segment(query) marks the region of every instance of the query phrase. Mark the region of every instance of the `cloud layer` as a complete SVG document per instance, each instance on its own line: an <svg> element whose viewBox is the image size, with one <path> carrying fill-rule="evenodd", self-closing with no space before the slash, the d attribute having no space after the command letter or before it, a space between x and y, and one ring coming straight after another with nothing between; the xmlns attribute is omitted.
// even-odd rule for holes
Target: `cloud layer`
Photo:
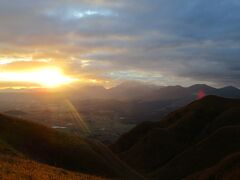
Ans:
<svg viewBox="0 0 240 180"><path fill-rule="evenodd" d="M5 64L16 67L16 62L22 67L34 61L62 66L71 74L84 76L89 78L116 82L124 80L138 80L166 85L171 84L187 85L197 83L206 83L217 86L230 85L240 86L240 2L236 0L163 0L118 0L114 1L108 0L95 0L91 1L83 0L44 0L40 1L28 0L0 0L0 68Z"/></svg>

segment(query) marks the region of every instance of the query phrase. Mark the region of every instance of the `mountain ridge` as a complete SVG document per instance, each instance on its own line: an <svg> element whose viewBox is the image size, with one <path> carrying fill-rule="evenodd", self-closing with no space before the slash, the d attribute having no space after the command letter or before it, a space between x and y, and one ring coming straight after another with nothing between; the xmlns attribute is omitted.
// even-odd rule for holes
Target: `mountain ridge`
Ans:
<svg viewBox="0 0 240 180"><path fill-rule="evenodd" d="M139 125L129 132L121 136L116 143L110 146L113 151L123 160L139 172L143 173L151 179L170 179L183 178L197 171L207 168L231 153L234 153L240 151L240 147L239 143L240 137L240 99L230 99L211 95L196 101L169 114L157 122L146 122ZM196 162L195 158L200 156L201 166L197 167L193 162ZM199 151L199 155L194 155L197 149L201 149L205 147L205 151ZM176 158L181 156L181 161ZM218 149L220 153L214 153ZM233 141L236 143L231 143Z"/></svg>
<svg viewBox="0 0 240 180"><path fill-rule="evenodd" d="M87 85L79 87L69 87L66 93L62 90L67 96L73 97L79 99L116 99L125 101L126 100L135 100L152 101L161 100L180 99L184 99L189 98L194 101L197 97L197 95L201 90L207 95L216 95L225 97L240 98L240 89L236 87L232 86L228 86L220 88L211 87L205 84L197 84L186 87L180 86L179 85L175 86L160 86L152 84L147 84L139 82L124 82L116 86L108 89L107 89L102 86L98 85L92 86L94 85ZM2 90L1 93L28 93L32 94L41 92L48 93L57 93L54 91L49 91L42 89L33 89L30 91L18 90L14 90L10 91Z"/></svg>

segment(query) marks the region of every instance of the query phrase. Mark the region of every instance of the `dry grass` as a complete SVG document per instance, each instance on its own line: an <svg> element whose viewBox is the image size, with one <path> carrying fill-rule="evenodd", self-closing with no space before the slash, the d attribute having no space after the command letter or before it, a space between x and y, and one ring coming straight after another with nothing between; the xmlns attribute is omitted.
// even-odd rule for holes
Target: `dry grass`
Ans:
<svg viewBox="0 0 240 180"><path fill-rule="evenodd" d="M39 162L60 168L86 174L90 174L94 176L109 177L130 177L138 180L140 176L123 163L110 151L101 143L64 133L24 120L3 115L0 114L0 154L8 154L10 157L16 155L25 157L21 159L31 159L32 161ZM47 176L39 179L48 179L48 176L53 177L49 179L60 179L58 177L64 178L64 173L57 173L57 178L54 177L57 172L51 173L48 171L40 170L40 167L34 168L30 168L35 165L29 166L30 162L21 162L19 167L14 163L9 165L11 166L6 169L11 171L11 176L20 173L21 171L25 172L24 168L29 171L23 175L31 176L24 179L31 179L31 177L36 175L33 179L40 176L35 174L41 173L39 174ZM66 179L75 179L67 177ZM20 165L24 163L24 166ZM10 167L16 165L16 167ZM18 170L20 172L14 172Z"/></svg>
<svg viewBox="0 0 240 180"><path fill-rule="evenodd" d="M83 174L67 171L62 169L53 167L39 163L21 158L15 156L15 157L7 155L0 155L0 179L3 180L101 180L105 178L103 178L94 176Z"/></svg>

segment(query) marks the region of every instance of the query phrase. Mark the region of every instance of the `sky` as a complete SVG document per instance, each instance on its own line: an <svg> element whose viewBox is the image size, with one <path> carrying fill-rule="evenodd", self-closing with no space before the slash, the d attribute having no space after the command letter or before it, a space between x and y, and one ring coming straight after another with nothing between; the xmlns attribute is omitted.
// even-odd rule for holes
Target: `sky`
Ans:
<svg viewBox="0 0 240 180"><path fill-rule="evenodd" d="M18 78L33 75L25 72L40 71L41 68L56 70L52 74L58 75L68 82L76 80L109 86L125 81L133 80L162 85L181 85L186 86L198 83L204 83L214 86L223 86L232 85L240 88L240 0L234 0L113 0L43 0L39 1L33 0L0 0L0 87L35 87L38 83L34 83L34 76L22 80ZM51 84L51 72L48 77L44 76L48 81L41 84ZM11 76L15 73L14 78L6 78ZM34 73L38 78L41 74Z"/></svg>

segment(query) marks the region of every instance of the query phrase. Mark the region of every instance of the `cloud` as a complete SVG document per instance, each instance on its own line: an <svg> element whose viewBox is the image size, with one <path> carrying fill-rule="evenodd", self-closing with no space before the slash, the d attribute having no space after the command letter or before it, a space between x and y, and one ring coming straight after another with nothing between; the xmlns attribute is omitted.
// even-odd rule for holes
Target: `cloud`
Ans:
<svg viewBox="0 0 240 180"><path fill-rule="evenodd" d="M35 85L35 83L25 82L14 82L10 81L12 82L0 82L0 91L1 89L12 88L20 89L27 88L34 88L32 87L36 88L40 86L36 83Z"/></svg>
<svg viewBox="0 0 240 180"><path fill-rule="evenodd" d="M190 84L204 82L219 86L232 84L240 87L239 77L240 67L240 37L239 33L240 27L240 3L235 0L174 0L170 1L166 0L118 0L114 1L106 0L81 1L75 0L44 0L40 1L26 0L1 0L0 5L0 47L1 51L0 58L0 63L6 61L3 57L14 58L31 58L32 62L50 58L51 63L65 67L69 73L85 75L99 79L104 78L114 81L135 79L162 84Z"/></svg>
<svg viewBox="0 0 240 180"><path fill-rule="evenodd" d="M5 64L0 65L0 71L3 72L5 71L10 72L22 72L22 71L38 69L46 67L50 67L51 65L52 64L48 62L34 61L13 61L13 62Z"/></svg>

